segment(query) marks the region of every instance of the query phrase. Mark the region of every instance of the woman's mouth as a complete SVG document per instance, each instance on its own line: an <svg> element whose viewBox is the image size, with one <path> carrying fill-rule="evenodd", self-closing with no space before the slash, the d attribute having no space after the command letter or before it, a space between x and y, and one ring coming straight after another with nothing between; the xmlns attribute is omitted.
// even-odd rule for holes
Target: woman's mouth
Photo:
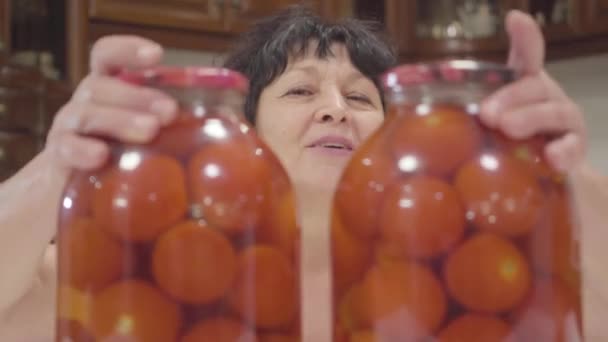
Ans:
<svg viewBox="0 0 608 342"><path fill-rule="evenodd" d="M321 137L310 144L307 147L326 154L335 156L346 155L350 155L354 149L354 143L349 139L345 137L333 135L327 135L322 137Z"/></svg>

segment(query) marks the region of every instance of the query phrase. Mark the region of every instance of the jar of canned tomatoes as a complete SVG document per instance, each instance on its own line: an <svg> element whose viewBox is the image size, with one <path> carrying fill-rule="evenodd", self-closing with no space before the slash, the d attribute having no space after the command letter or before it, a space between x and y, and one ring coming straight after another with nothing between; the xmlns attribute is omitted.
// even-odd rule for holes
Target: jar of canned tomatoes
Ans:
<svg viewBox="0 0 608 342"><path fill-rule="evenodd" d="M332 228L334 334L337 341L386 341L549 342L582 341L581 284L578 229L566 177L555 172L542 157L547 137L538 136L525 140L513 140L481 123L478 116L481 102L491 93L515 80L518 76L507 67L468 60L452 61L399 66L383 75L387 113L386 121L354 155L342 176L334 199Z"/></svg>
<svg viewBox="0 0 608 342"><path fill-rule="evenodd" d="M179 103L178 118L149 144L127 144L109 140L112 155L104 168L96 172L74 172L65 190L60 209L58 244L59 285L56 341L131 341L136 342L263 341L268 338L299 338L299 281L296 253L299 234L292 186L278 160L256 135L242 114L248 83L242 75L225 69L161 67L142 71L122 71L117 77L135 87L152 87L167 93Z"/></svg>

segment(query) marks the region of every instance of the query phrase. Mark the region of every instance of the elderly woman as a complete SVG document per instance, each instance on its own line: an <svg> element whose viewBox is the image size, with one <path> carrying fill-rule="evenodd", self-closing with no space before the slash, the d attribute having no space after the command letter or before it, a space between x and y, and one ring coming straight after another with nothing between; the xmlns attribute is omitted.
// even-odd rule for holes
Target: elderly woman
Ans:
<svg viewBox="0 0 608 342"><path fill-rule="evenodd" d="M368 27L354 20L332 25L305 11L288 11L261 23L243 38L243 44L228 58L226 66L242 72L251 79L251 90L246 105L246 116L283 163L296 189L304 234L325 234L318 230L327 226L331 198L340 175L350 156L350 152L338 155L321 146L311 146L311 142L322 136L335 136L349 141L356 149L384 120L384 107L376 77L395 63L395 57L389 45ZM111 36L98 41L91 52L91 74L83 80L68 103L59 112L48 137L46 148L15 176L0 187L0 322L0 341L49 339L53 336L54 294L56 287L55 251L48 244L55 234L58 202L70 171L98 169L108 158L108 145L93 136L108 136L125 142L144 143L153 139L161 128L171 123L176 114L176 105L172 99L156 90L139 88L117 81L108 74L117 67L143 68L161 64L163 49L159 44L134 36ZM546 148L546 157L555 168L569 172L575 181L577 197L583 205L585 241L594 241L584 246L589 260L597 260L602 254L602 241L607 241L608 227L600 227L605 210L598 207L607 200L608 183L585 166L584 156L586 136L583 116L578 107L543 70L544 44L541 33L531 17L519 12L511 12L505 21L511 42L508 64L523 74L522 79L499 90L483 104L481 117L484 123L518 139L545 132L560 133ZM600 304L608 290L608 281L591 263L585 274L592 301ZM312 280L308 289L322 288L323 278L327 273L326 262L312 258L304 261L305 271ZM600 305L593 308L595 316L587 315L589 336L597 336L602 326L592 325L593 317L602 317L608 308Z"/></svg>

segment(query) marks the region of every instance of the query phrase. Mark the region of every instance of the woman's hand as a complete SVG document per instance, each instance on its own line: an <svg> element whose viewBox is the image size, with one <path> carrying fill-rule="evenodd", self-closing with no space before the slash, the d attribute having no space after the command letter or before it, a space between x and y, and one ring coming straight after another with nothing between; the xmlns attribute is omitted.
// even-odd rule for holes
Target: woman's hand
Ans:
<svg viewBox="0 0 608 342"><path fill-rule="evenodd" d="M90 170L102 166L108 157L108 145L93 136L109 137L128 142L144 142L153 137L161 125L170 121L176 110L176 105L170 98L158 91L129 85L109 76L116 68L138 68L154 66L161 61L163 50L158 44L136 37L117 36L102 39L96 43L92 51L91 72L78 87L72 98L58 113L48 136L46 148L0 188L0 270L0 341L31 340L39 336L51 337L55 308L52 299L56 289L56 273L56 264L54 246L49 246L49 242L56 233L57 210L63 188L71 169Z"/></svg>
<svg viewBox="0 0 608 342"><path fill-rule="evenodd" d="M510 39L511 47L507 64L516 70L521 78L501 89L487 99L482 107L481 118L487 126L499 129L512 138L519 139L527 138L540 133L548 133L559 136L548 144L545 151L546 160L557 170L569 173L585 159L586 142L587 138L584 119L581 109L565 93L556 82L544 71L545 44L541 30L530 16L518 11L513 11L506 17L506 26Z"/></svg>
<svg viewBox="0 0 608 342"><path fill-rule="evenodd" d="M582 256L584 311L584 333L587 340L605 340L608 336L608 329L603 318L608 312L608 277L605 270L605 261L608 256L605 246L608 236L608 218L606 207L608 196L608 179L591 169L585 161L586 142L587 138L584 117L580 109L544 70L544 42L541 31L530 16L514 10L507 17L506 24L511 43L508 65L518 71L521 78L515 82L499 90L485 101L482 107L481 118L488 126L499 129L510 137L517 139L527 138L540 133L549 133L557 137L546 146L545 157L554 168L566 173L570 176L575 201L582 229Z"/></svg>
<svg viewBox="0 0 608 342"><path fill-rule="evenodd" d="M126 142L138 143L145 142L153 138L161 126L171 121L176 111L176 104L171 98L157 90L130 85L110 76L113 71L124 68L136 69L155 66L162 60L163 50L159 45L151 41L133 36L108 36L97 41L92 49L90 65L92 71L79 85L68 103L58 112L48 136L46 149L55 155L59 166L64 170L77 169L88 170L100 167L108 157L108 147L104 142L88 135L109 137Z"/></svg>

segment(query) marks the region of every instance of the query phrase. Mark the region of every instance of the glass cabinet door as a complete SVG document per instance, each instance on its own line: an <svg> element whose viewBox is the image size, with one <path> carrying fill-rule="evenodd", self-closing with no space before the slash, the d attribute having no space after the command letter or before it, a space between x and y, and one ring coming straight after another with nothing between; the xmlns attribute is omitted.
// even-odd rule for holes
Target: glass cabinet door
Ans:
<svg viewBox="0 0 608 342"><path fill-rule="evenodd" d="M546 38L551 41L568 39L577 34L579 30L579 25L580 21L578 15L580 12L580 5L581 1L577 0L527 0L527 10L535 19L539 25L543 28Z"/></svg>
<svg viewBox="0 0 608 342"><path fill-rule="evenodd" d="M435 40L454 39L486 39L498 35L502 27L502 20L505 9L504 1L494 0L417 0L416 7L417 16L416 29L416 35L418 39L431 39Z"/></svg>

